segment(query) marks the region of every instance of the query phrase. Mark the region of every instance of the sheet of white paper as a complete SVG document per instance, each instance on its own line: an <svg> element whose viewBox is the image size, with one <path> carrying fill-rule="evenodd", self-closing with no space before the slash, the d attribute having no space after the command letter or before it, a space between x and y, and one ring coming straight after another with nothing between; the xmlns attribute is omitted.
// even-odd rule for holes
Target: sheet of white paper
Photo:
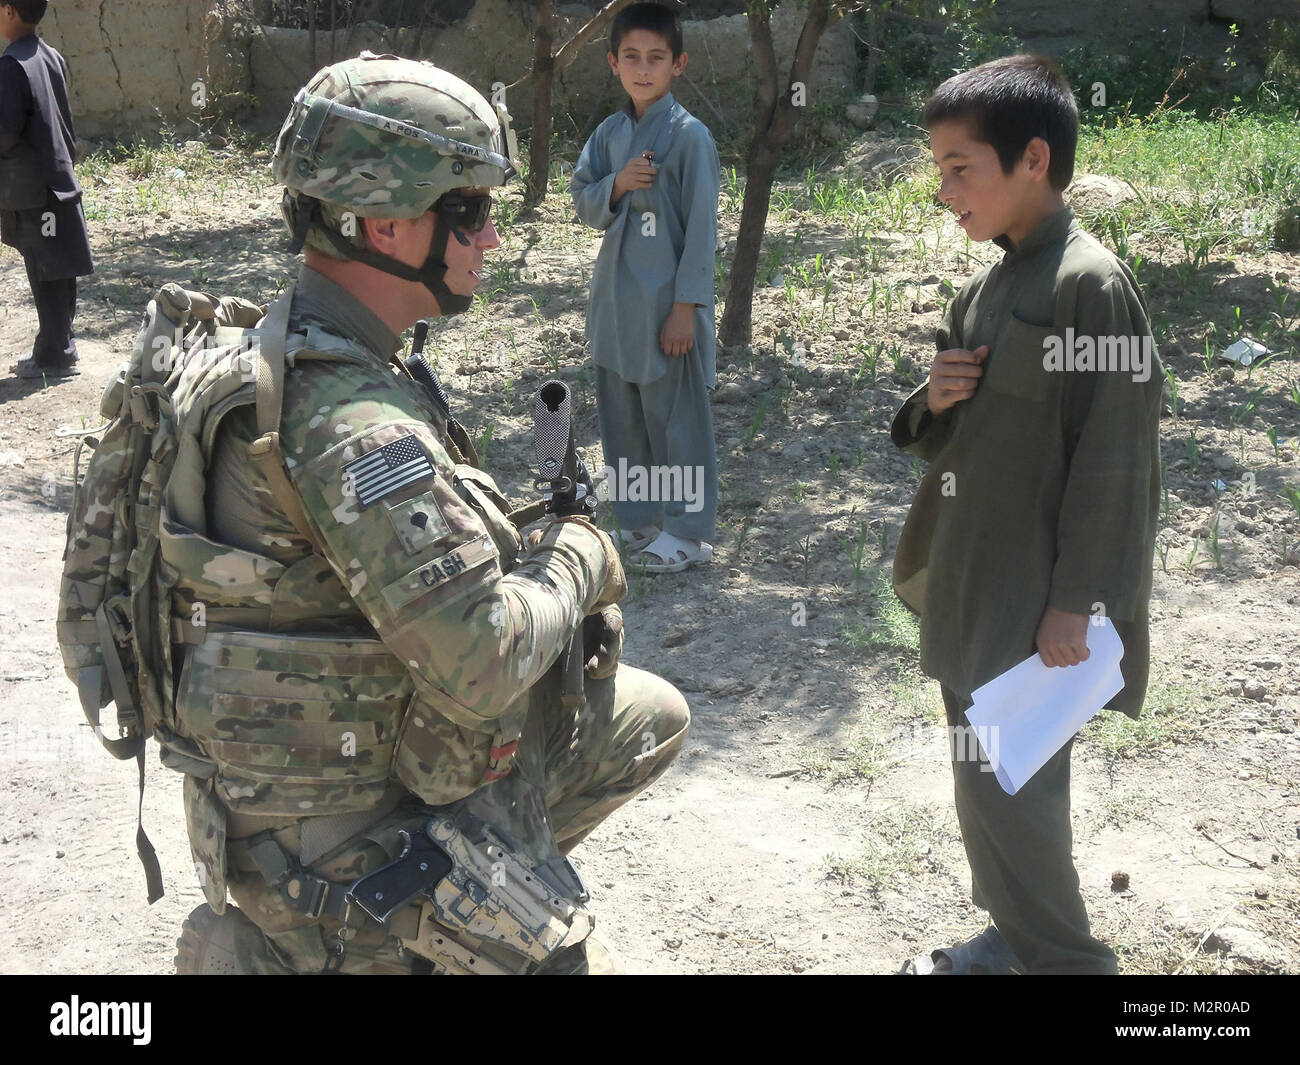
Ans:
<svg viewBox="0 0 1300 1065"><path fill-rule="evenodd" d="M1124 686L1119 666L1124 647L1109 618L1090 620L1086 638L1091 657L1073 667L1045 667L1037 653L973 692L973 706L965 713L1003 789L1012 796Z"/></svg>

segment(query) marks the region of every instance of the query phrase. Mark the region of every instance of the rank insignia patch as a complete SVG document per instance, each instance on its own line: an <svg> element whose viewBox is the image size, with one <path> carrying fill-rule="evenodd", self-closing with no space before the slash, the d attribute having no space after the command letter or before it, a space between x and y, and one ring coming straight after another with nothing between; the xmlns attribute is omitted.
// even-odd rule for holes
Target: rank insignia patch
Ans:
<svg viewBox="0 0 1300 1065"><path fill-rule="evenodd" d="M401 488L432 476L435 471L414 435L408 434L342 466L345 482L349 482L361 508L365 508L387 495Z"/></svg>
<svg viewBox="0 0 1300 1065"><path fill-rule="evenodd" d="M418 554L442 538L450 535L450 529L440 510L432 492L427 492L400 503L383 503L398 536L408 554Z"/></svg>

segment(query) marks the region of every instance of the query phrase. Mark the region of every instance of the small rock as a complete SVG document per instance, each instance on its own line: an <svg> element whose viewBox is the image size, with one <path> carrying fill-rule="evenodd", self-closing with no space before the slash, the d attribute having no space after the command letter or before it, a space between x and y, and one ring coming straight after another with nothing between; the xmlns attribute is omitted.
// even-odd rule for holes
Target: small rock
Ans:
<svg viewBox="0 0 1300 1065"><path fill-rule="evenodd" d="M1226 455L1218 455L1213 457L1212 464L1217 470L1226 472L1233 469L1236 464L1234 459Z"/></svg>
<svg viewBox="0 0 1300 1065"><path fill-rule="evenodd" d="M866 130L870 128L879 109L879 102L877 97L871 94L863 94L855 102L848 105L845 110L845 118L859 130Z"/></svg>
<svg viewBox="0 0 1300 1065"><path fill-rule="evenodd" d="M1243 769L1238 771L1237 776L1237 780L1247 781L1252 778L1252 773L1248 770Z"/></svg>
<svg viewBox="0 0 1300 1065"><path fill-rule="evenodd" d="M1116 871L1112 873L1111 883L1112 891L1119 892L1128 890L1130 885L1130 874L1125 871Z"/></svg>
<svg viewBox="0 0 1300 1065"><path fill-rule="evenodd" d="M1137 195L1130 185L1122 180L1104 175L1081 175L1074 180L1067 189L1065 195L1068 204L1076 210L1095 211L1114 207L1137 199Z"/></svg>
<svg viewBox="0 0 1300 1065"><path fill-rule="evenodd" d="M1267 899L1270 894L1270 890L1268 886L1264 884L1259 884L1254 887L1253 892L1255 897L1261 899Z"/></svg>
<svg viewBox="0 0 1300 1065"><path fill-rule="evenodd" d="M1268 670L1280 668L1281 664L1280 660L1266 658L1257 660L1253 664L1258 668Z"/></svg>
<svg viewBox="0 0 1300 1065"><path fill-rule="evenodd" d="M743 387L736 382L730 381L716 388L713 397L713 401L718 404L735 404L745 401L746 393Z"/></svg>
<svg viewBox="0 0 1300 1065"><path fill-rule="evenodd" d="M661 646L665 648L672 648L687 643L694 635L691 629L682 625L673 625L666 632L661 642Z"/></svg>
<svg viewBox="0 0 1300 1065"><path fill-rule="evenodd" d="M682 938L675 936L664 939L664 946L670 950L679 950L682 944Z"/></svg>
<svg viewBox="0 0 1300 1065"><path fill-rule="evenodd" d="M1206 940L1205 949L1229 953L1247 961L1269 965L1275 965L1282 961L1286 956L1264 936L1253 930L1237 926L1224 926Z"/></svg>
<svg viewBox="0 0 1300 1065"><path fill-rule="evenodd" d="M61 859L65 857L65 851L61 849L57 849L55 855L56 859Z"/></svg>
<svg viewBox="0 0 1300 1065"><path fill-rule="evenodd" d="M215 111L223 115L234 115L241 112L254 110L257 101L250 93L235 92L225 94L217 98L214 102Z"/></svg>
<svg viewBox="0 0 1300 1065"><path fill-rule="evenodd" d="M1256 682L1248 682L1243 685L1243 695L1247 698L1252 700L1259 701L1263 699L1266 693L1266 688L1262 683Z"/></svg>

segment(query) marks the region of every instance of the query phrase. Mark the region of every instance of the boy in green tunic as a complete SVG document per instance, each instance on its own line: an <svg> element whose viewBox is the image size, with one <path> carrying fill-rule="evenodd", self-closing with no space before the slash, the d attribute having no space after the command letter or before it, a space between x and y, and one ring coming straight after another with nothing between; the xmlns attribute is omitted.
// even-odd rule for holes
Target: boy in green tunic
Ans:
<svg viewBox="0 0 1300 1065"><path fill-rule="evenodd" d="M1076 225L1062 195L1073 174L1079 115L1067 81L1049 60L1022 55L997 60L951 78L937 89L924 111L934 159L941 172L940 197L972 240L991 240L1007 252L1001 261L979 272L952 300L940 329L929 380L908 397L890 428L896 445L930 462L899 542L894 569L895 592L921 619L921 668L940 681L951 734L961 735L971 692L1037 651L1045 665L1067 669L1086 659L1089 618L1109 617L1123 641L1123 689L1107 707L1138 716L1148 675L1148 612L1160 482L1158 432L1162 374L1142 299L1128 267ZM955 799L977 905L989 910L994 924L969 943L930 954L935 971L1117 972L1114 952L1092 937L1071 854L1069 771L1071 740L1014 797L1003 792L988 764L954 752Z"/></svg>

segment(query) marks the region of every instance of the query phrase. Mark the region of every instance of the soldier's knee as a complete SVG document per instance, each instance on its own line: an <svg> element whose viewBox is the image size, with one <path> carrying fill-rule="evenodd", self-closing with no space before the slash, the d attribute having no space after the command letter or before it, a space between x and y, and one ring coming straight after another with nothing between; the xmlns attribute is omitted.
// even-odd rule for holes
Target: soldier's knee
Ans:
<svg viewBox="0 0 1300 1065"><path fill-rule="evenodd" d="M235 906L228 904L223 915L218 915L205 903L196 908L185 920L177 946L176 971L178 975L263 975L292 973L275 954L260 929Z"/></svg>
<svg viewBox="0 0 1300 1065"><path fill-rule="evenodd" d="M669 682L659 677L650 675L654 683L646 694L648 702L653 709L654 729L660 747L675 742L679 746L690 726L691 716L689 706L681 692Z"/></svg>

